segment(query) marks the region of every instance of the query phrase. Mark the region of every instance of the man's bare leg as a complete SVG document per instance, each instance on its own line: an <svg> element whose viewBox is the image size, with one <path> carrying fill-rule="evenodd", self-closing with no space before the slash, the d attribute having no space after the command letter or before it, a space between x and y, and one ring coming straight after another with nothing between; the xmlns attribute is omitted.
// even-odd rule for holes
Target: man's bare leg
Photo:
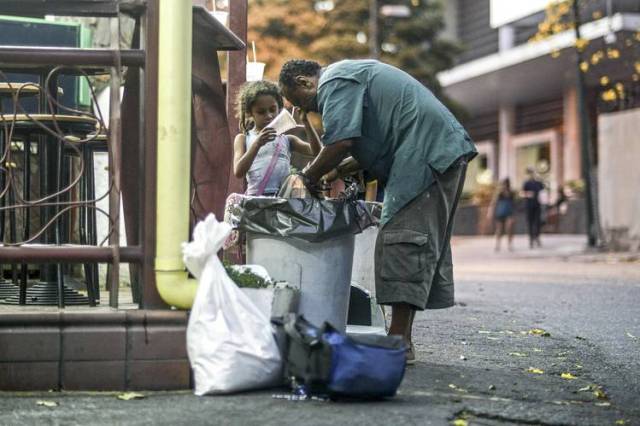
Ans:
<svg viewBox="0 0 640 426"><path fill-rule="evenodd" d="M415 310L410 304L403 303L392 304L391 324L388 333L390 335L397 335L402 336L408 350L407 355L407 361L412 363L415 359L415 355L413 351L412 338L412 328L415 315Z"/></svg>

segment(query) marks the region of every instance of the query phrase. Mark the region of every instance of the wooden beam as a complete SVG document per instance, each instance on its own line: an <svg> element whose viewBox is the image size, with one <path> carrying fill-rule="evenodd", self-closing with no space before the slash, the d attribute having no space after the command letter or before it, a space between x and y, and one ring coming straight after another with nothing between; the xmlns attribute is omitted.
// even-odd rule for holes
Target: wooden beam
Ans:
<svg viewBox="0 0 640 426"><path fill-rule="evenodd" d="M246 55L247 33L248 4L247 0L234 0L229 2L229 28L245 45L244 49L228 53L227 100L227 110L229 125L229 130L232 141L239 128L237 119L235 116L234 102L239 88L246 80ZM244 184L243 180L236 178L231 171L230 173L228 189L228 193L236 192L242 194Z"/></svg>
<svg viewBox="0 0 640 426"><path fill-rule="evenodd" d="M118 15L118 0L3 0L0 4L0 14L26 16L42 16L47 15L70 16L94 16L113 17Z"/></svg>
<svg viewBox="0 0 640 426"><path fill-rule="evenodd" d="M87 68L100 68L116 66L115 55L119 53L122 66L143 67L145 62L145 52L138 49L124 49L119 51L107 49L56 48L8 46L2 46L0 50L0 68L6 69L47 67L51 68L59 65L76 66Z"/></svg>

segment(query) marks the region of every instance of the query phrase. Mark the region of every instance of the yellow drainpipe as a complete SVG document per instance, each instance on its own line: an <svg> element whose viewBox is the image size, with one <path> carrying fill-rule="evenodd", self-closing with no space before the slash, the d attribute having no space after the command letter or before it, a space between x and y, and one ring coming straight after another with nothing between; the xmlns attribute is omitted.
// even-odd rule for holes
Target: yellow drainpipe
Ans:
<svg viewBox="0 0 640 426"><path fill-rule="evenodd" d="M188 278L182 258L181 243L188 240L189 218L191 122L192 24L192 2L185 0L160 0L159 5L159 22L158 118L157 177L157 214L155 270L157 287L160 295L167 304L182 309L191 308L197 287L197 281Z"/></svg>

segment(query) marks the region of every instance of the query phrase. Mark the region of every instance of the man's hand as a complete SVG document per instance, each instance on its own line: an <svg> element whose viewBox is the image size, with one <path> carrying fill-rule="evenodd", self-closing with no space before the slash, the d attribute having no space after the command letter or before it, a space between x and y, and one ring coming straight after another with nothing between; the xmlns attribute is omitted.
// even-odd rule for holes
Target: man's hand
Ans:
<svg viewBox="0 0 640 426"><path fill-rule="evenodd" d="M312 184L316 184L324 175L331 172L348 154L354 142L354 141L350 139L338 141L330 145L325 146L311 164L307 166L303 172L308 178Z"/></svg>
<svg viewBox="0 0 640 426"><path fill-rule="evenodd" d="M323 176L322 180L328 183L331 183L335 181L340 178L337 168L335 168Z"/></svg>
<svg viewBox="0 0 640 426"><path fill-rule="evenodd" d="M327 186L321 183L315 183L310 181L309 177L304 174L304 172L300 172L298 175L307 190L312 197L317 198L322 198L323 191L327 191Z"/></svg>

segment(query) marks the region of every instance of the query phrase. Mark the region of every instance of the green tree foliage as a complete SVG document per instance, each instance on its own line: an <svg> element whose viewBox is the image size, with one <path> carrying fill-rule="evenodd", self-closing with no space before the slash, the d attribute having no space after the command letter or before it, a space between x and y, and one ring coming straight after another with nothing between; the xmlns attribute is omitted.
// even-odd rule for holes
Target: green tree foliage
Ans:
<svg viewBox="0 0 640 426"><path fill-rule="evenodd" d="M369 0L334 0L334 8L329 11L315 11L315 0L250 0L249 23L249 40L255 40L258 47L258 60L267 63L266 74L268 78L276 79L282 63L291 58L303 58L316 60L321 63L326 64L349 58L370 58L369 43ZM455 114L462 115L462 109L444 97L436 74L453 66L455 57L460 51L460 47L453 42L442 39L439 35L444 28L441 2L436 0L379 0L379 8L388 5L404 5L410 8L411 16L406 18L379 16L379 42L381 49L380 60L396 66L410 74L430 89L452 109Z"/></svg>
<svg viewBox="0 0 640 426"><path fill-rule="evenodd" d="M596 82L600 103L610 109L623 109L634 106L637 102L638 85L640 81L640 30L634 33L628 32L620 33L609 42L591 41L584 38L575 41L575 49L581 53L583 61L579 65L582 72L586 74L587 82ZM544 19L539 23L537 32L529 41L533 43L544 41L567 31L574 31L576 25L573 10L574 1L578 1L582 22L599 20L605 17L604 2L593 0L550 0L545 9ZM555 50L550 54L554 58L558 58L563 53L559 50Z"/></svg>

